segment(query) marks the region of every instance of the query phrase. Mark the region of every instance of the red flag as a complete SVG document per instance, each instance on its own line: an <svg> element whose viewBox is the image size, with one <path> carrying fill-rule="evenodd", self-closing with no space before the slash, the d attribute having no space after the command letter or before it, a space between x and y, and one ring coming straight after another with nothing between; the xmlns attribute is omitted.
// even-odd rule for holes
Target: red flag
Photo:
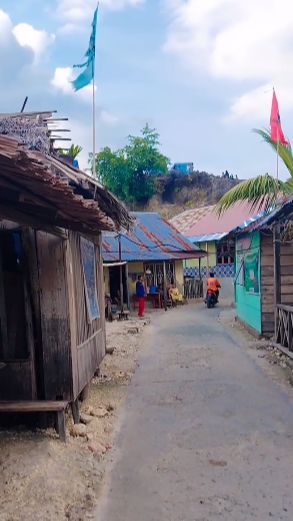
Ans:
<svg viewBox="0 0 293 521"><path fill-rule="evenodd" d="M285 137L281 126L281 123L279 111L277 98L274 89L273 94L271 113L270 121L271 131L271 137L272 141L281 143L281 144L285 145L289 145L289 143Z"/></svg>

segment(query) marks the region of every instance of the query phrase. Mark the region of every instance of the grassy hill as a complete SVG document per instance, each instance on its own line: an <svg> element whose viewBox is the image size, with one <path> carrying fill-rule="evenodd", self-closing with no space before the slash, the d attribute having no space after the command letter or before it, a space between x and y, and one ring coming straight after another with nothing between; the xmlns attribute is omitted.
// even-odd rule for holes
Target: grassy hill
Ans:
<svg viewBox="0 0 293 521"><path fill-rule="evenodd" d="M155 181L157 189L156 195L151 198L147 205L136 207L135 210L153 211L160 212L165 218L170 218L186 209L215 204L222 196L225 193L241 181L237 179L232 179L211 174L204 172L196 171L188 175L184 175L174 172L167 176L157 177Z"/></svg>

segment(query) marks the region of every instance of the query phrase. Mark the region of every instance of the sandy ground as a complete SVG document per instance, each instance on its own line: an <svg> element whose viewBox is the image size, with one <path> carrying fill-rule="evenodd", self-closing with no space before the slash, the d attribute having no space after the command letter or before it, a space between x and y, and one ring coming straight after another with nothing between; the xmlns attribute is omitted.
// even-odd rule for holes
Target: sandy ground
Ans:
<svg viewBox="0 0 293 521"><path fill-rule="evenodd" d="M69 434L73 428L71 414L67 418L68 440L66 444L61 443L53 430L30 432L21 427L16 431L0 431L0 521L7 521L66 521L79 521L93 519L92 514L97 501L105 470L105 454L111 450L113 430L130 381L137 365L137 352L140 346L145 323L137 320L130 320L124 322L107 324L107 346L115 348L114 353L105 357L100 368L100 375L93 380L88 398L82 405L82 412L86 414L85 419L90 422L84 428L83 436L75 437Z"/></svg>
<svg viewBox="0 0 293 521"><path fill-rule="evenodd" d="M238 511L227 491L215 490L213 494L206 495L199 478L207 473L204 444L213 433L203 432L202 447L192 447L206 422L218 422L218 410L213 412L213 400L225 392L225 385L229 388L223 406L223 419L215 426L219 431L219 438L227 428L226 423L235 417L235 405L229 398L230 388L236 388L236 382L217 382L225 350L229 350L229 358L240 355L235 343L231 343L230 333L236 336L247 354L266 376L269 393L271 382L284 389L287 397L293 381L293 362L273 348L268 342L256 341L235 323L232 308L213 310L208 314L201 303L165 313L156 312L152 318L153 324L145 328L143 323L136 320L107 324L107 346L115 348L113 355L106 355L100 369L100 375L93 380L88 398L81 407L88 423L82 436L75 437L68 435L67 445L62 444L53 431L39 431L32 433L24 429L0 433L0 521L66 521L99 520L115 521L115 514L97 514L97 506L109 497L107 483L111 478L111 468L117 464L117 455L127 459L120 475L127 478L128 467L131 471L130 481L124 480L125 487L132 486L134 494L142 472L148 473L154 454L149 454L149 461L134 474L135 482L131 482L133 469L137 469L152 437L157 414L163 411L165 424L161 426L154 441L155 451L172 442L172 458L161 456L150 474L151 481L159 478L158 487L162 497L169 494L168 489L160 490L165 478L171 479L168 485L172 494L173 486L171 477L177 473L179 491L186 474L190 474L186 492L182 489L173 506L171 497L165 504L159 518L146 509L146 521L162 519L186 521L190 519L209 521L218 515L226 521L248 519L253 516ZM233 453L240 466L246 461L241 477L243 487L246 482L246 474L252 478L255 469L250 466L251 457L256 456L257 465L262 466L262 461L257 452L260 442L264 453L272 451L269 431L261 442L261 426L253 433L247 433L237 434L246 441L239 452L237 442L222 450L218 437L209 451L208 466L223 478L233 466L230 462ZM129 425L131 450L123 449L123 424L129 403L136 415ZM142 504L153 501L152 510L156 507L157 495L150 499L149 489L152 485L149 481L138 494ZM290 473L285 463L289 437L276 455L285 475ZM270 431L277 431L283 443L285 426L272 418ZM144 394L149 392L156 407L148 419ZM180 461L175 453L177 445L182 451L187 442L186 451L181 454L186 467L180 476ZM271 454L260 480L269 484L268 472L272 472ZM284 509L280 517L272 516L273 508L264 518L256 514L254 519L287 519L287 513ZM192 388L195 374L199 381L207 378L208 386ZM284 499L285 492L279 492L278 477L272 485L272 496L280 494ZM197 400L199 409L194 425L189 423ZM199 513L194 514L189 511L197 494ZM248 385L254 369L250 364L246 376ZM247 408L238 396L242 414L247 415ZM67 423L68 434L72 428L72 417L68 414ZM135 380L143 377L147 368L146 379L140 387ZM122 423L121 433L112 448L114 432L119 432ZM134 371L143 362L129 388ZM125 519L126 510L118 514L117 519ZM222 340L218 335L217 323L221 324ZM209 407L214 415L211 420L206 415ZM186 417L180 416L186 400ZM134 512L134 518L143 521L144 517ZM176 513L176 501L182 511ZM241 357L240 365L249 362ZM213 382L211 372L217 368ZM130 388L130 399L124 400ZM194 490L195 480L200 492ZM128 494L130 505L134 496ZM163 328L163 340L158 334ZM180 516L186 507L185 518ZM250 412L246 418L250 426ZM118 486L117 499L122 490ZM166 382L167 388L158 388ZM255 407L254 397L250 405ZM233 433L233 421L229 429ZM139 347L143 344L143 348L139 354ZM237 470L236 477L242 473Z"/></svg>

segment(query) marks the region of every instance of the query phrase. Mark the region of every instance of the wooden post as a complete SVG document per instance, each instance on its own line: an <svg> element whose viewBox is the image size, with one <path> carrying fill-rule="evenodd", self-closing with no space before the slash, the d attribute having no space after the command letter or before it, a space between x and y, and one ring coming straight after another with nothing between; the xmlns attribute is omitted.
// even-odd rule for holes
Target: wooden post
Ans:
<svg viewBox="0 0 293 521"><path fill-rule="evenodd" d="M281 257L280 259L281 253L280 225L278 222L274 227L273 234L274 263L274 303L275 325L275 340L277 341L278 315L278 307L277 309L278 304L281 304Z"/></svg>
<svg viewBox="0 0 293 521"><path fill-rule="evenodd" d="M1 355L4 360L10 358L9 341L8 336L7 321L6 306L4 286L3 266L2 259L2 253L0 249L0 326L2 342L2 351Z"/></svg>
<svg viewBox="0 0 293 521"><path fill-rule="evenodd" d="M125 266L125 273L126 281L127 299L127 304L129 311L130 309L130 299L129 282L129 274L128 263L126 263Z"/></svg>
<svg viewBox="0 0 293 521"><path fill-rule="evenodd" d="M163 261L163 275L164 283L163 287L164 295L164 302L166 306L166 304L168 299L167 292L167 285L166 268L166 263L167 262Z"/></svg>
<svg viewBox="0 0 293 521"><path fill-rule="evenodd" d="M63 410L59 411L57 411L57 431L59 435L61 441L66 442L66 434L65 415L65 411Z"/></svg>
<svg viewBox="0 0 293 521"><path fill-rule="evenodd" d="M71 407L74 424L76 424L80 423L80 413L79 402L78 397L77 399L71 402Z"/></svg>
<svg viewBox="0 0 293 521"><path fill-rule="evenodd" d="M121 308L120 310L121 316L122 316L124 309L124 304L123 285L123 275L122 256L122 250L121 239L121 235L120 233L118 237L119 255L119 261L120 265L119 268L120 288L120 304Z"/></svg>

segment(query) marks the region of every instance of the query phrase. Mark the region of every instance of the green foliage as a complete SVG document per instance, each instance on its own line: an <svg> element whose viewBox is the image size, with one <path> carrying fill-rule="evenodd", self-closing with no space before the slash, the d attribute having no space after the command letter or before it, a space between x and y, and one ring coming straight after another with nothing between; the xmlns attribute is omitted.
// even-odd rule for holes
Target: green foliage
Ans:
<svg viewBox="0 0 293 521"><path fill-rule="evenodd" d="M288 195L293 193L293 158L291 146L286 146L280 143L279 146L272 140L269 131L265 130L253 129L259 135L276 151L278 147L279 156L283 161L289 172L290 178L285 182L277 179L269 174L261 175L243 182L233 188L222 197L217 206L218 213L221 214L236 203L240 201L246 201L251 204L251 209L256 210L261 209L266 211L275 205L280 195Z"/></svg>
<svg viewBox="0 0 293 521"><path fill-rule="evenodd" d="M69 156L74 158L75 159L82 151L83 150L81 146L72 144L69 150L67 151L62 151L62 155L65 156Z"/></svg>
<svg viewBox="0 0 293 521"><path fill-rule="evenodd" d="M283 191L282 188L284 183L274 178L268 174L251 179L250 179L239 184L234 187L222 197L217 206L217 210L220 215L237 202L242 201L246 201L251 204L251 208L256 210L260 208L266 210L275 204L278 194Z"/></svg>
<svg viewBox="0 0 293 521"><path fill-rule="evenodd" d="M159 136L155 129L151 129L147 124L142 131L141 136L128 136L128 143L123 149L114 151L107 147L97 154L96 159L96 169L97 175L103 184L116 195L127 202L146 202L156 191L154 180L154 176L166 174L168 170L169 159L159 152Z"/></svg>

